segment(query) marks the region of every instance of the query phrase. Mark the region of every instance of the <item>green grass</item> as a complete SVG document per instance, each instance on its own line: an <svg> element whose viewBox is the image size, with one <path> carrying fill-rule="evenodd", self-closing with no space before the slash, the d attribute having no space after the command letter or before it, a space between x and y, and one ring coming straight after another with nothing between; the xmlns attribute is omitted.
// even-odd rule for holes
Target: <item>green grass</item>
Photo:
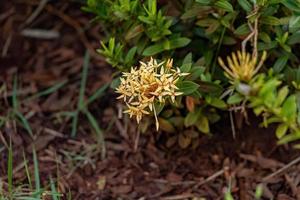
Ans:
<svg viewBox="0 0 300 200"><path fill-rule="evenodd" d="M28 161L26 157L25 152L23 152L24 165L24 169L27 177L27 183L18 184L13 181L13 147L11 141L8 148L7 171L7 192L3 186L4 180L0 179L0 200L41 200L43 194L47 194L47 196L51 196L52 200L60 200L61 194L56 190L56 186L54 180L50 177L48 185L46 187L42 187L40 180L39 162L38 161L37 154L34 147L32 152L33 160L33 168L34 188L32 184L32 176L30 172L29 173ZM48 191L48 187L49 189L51 191ZM70 194L67 195L70 196Z"/></svg>
<svg viewBox="0 0 300 200"><path fill-rule="evenodd" d="M99 125L96 119L88 109L88 105L90 104L102 96L107 88L108 88L109 84L106 84L101 87L97 90L86 100L85 99L85 92L87 81L89 62L90 64L90 57L88 53L88 51L86 51L84 58L83 68L82 73L80 86L78 102L77 103L77 107L75 111L67 112L63 113L72 117L71 128L71 137L75 137L77 133L78 122L79 116L82 112L87 118L91 126L94 130L97 136L97 143L98 141L100 148L101 146L101 158L104 159L106 154L106 151L104 137L103 131Z"/></svg>

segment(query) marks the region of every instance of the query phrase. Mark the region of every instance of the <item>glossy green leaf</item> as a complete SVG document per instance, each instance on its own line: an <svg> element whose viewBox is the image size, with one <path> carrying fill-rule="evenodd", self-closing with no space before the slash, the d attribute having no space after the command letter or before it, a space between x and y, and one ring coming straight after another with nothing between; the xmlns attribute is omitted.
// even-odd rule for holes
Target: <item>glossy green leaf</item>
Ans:
<svg viewBox="0 0 300 200"><path fill-rule="evenodd" d="M137 47L135 46L136 47L132 47L128 52L125 58L125 63L133 63L134 61L134 57L137 51Z"/></svg>
<svg viewBox="0 0 300 200"><path fill-rule="evenodd" d="M189 72L191 69L193 63L192 62L192 53L190 53L186 55L184 59L181 68L180 66L180 71L183 72Z"/></svg>
<svg viewBox="0 0 300 200"><path fill-rule="evenodd" d="M208 134L210 131L209 125L209 121L207 117L203 115L200 115L196 124L197 129L202 132Z"/></svg>
<svg viewBox="0 0 300 200"><path fill-rule="evenodd" d="M276 61L273 67L274 72L276 73L280 73L286 66L288 60L288 56L284 55L280 57L276 60Z"/></svg>
<svg viewBox="0 0 300 200"><path fill-rule="evenodd" d="M234 32L234 34L239 36L246 35L250 33L250 29L248 25L249 24L243 24L237 28Z"/></svg>
<svg viewBox="0 0 300 200"><path fill-rule="evenodd" d="M227 104L222 100L218 98L214 97L207 97L206 100L208 104L217 108L221 109L225 109L227 106Z"/></svg>
<svg viewBox="0 0 300 200"><path fill-rule="evenodd" d="M264 16L266 17L262 17L260 20L260 23L269 25L276 26L281 25L281 23L279 19L273 16Z"/></svg>
<svg viewBox="0 0 300 200"><path fill-rule="evenodd" d="M216 6L221 9L228 12L234 12L233 6L231 5L229 1L225 0L220 0L216 2L215 5Z"/></svg>
<svg viewBox="0 0 300 200"><path fill-rule="evenodd" d="M248 13L250 13L252 10L252 6L249 2L248 0L238 0L239 5Z"/></svg>
<svg viewBox="0 0 300 200"><path fill-rule="evenodd" d="M159 128L163 131L168 133L172 133L176 132L176 131L173 125L166 119L160 117L159 119L158 117L159 124Z"/></svg>
<svg viewBox="0 0 300 200"><path fill-rule="evenodd" d="M283 104L282 109L281 115L290 121L294 119L295 119L297 110L296 99L295 95L292 95L288 97Z"/></svg>
<svg viewBox="0 0 300 200"><path fill-rule="evenodd" d="M199 87L199 85L191 81L181 81L183 82L179 82L177 85L177 88L178 86L180 92L183 92L184 95L188 95L191 94L196 91Z"/></svg>
<svg viewBox="0 0 300 200"><path fill-rule="evenodd" d="M227 103L230 104L238 104L239 103L244 99L243 96L239 95L241 94L236 93L232 95L228 98Z"/></svg>
<svg viewBox="0 0 300 200"><path fill-rule="evenodd" d="M169 40L170 44L170 49L174 49L183 47L189 44L191 41L190 39L185 37L180 37L182 38L177 38Z"/></svg>
<svg viewBox="0 0 300 200"><path fill-rule="evenodd" d="M196 0L196 2L201 4L204 5L208 5L213 1L211 0Z"/></svg>
<svg viewBox="0 0 300 200"><path fill-rule="evenodd" d="M285 86L281 88L278 92L277 98L275 104L276 107L281 106L282 102L283 103L287 96L289 92L288 86Z"/></svg>
<svg viewBox="0 0 300 200"><path fill-rule="evenodd" d="M286 124L281 124L277 127L276 131L276 135L278 139L281 139L286 133L288 129L288 125Z"/></svg>
<svg viewBox="0 0 300 200"><path fill-rule="evenodd" d="M157 43L159 44L155 44L148 47L143 51L143 56L152 56L161 52L164 51L164 47L162 43Z"/></svg>

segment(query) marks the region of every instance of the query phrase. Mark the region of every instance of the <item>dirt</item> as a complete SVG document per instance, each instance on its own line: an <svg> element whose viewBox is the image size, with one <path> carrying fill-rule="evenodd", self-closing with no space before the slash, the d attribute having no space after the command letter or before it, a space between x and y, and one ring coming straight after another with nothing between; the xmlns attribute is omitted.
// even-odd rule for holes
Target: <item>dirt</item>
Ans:
<svg viewBox="0 0 300 200"><path fill-rule="evenodd" d="M91 55L86 96L91 94L102 85L110 82L113 70L100 55L95 53L101 39L101 26L97 24L91 25L92 16L80 10L81 4L75 1L49 1L35 18L29 20L41 1L17 0L15 1L1 1L0 6L0 81L7 86L7 92L1 92L0 115L7 116L12 109L12 84L16 73L18 78L20 110L27 118L35 135L33 140L14 118L8 119L0 132L0 147L8 146L10 137L12 139L14 158L14 184L26 184L25 169L19 167L23 162L23 150L28 160L29 170L33 174L32 152L34 147L38 154L39 168L42 185L48 189L49 178L53 177L58 185L58 190L63 194L62 199L66 199L70 190L73 199L162 199L166 200L187 199L223 199L225 193L230 189L235 199L248 200L254 199L255 190L260 183L264 189L263 199L300 199L300 163L287 164L299 157L299 152L290 145L277 146L273 127L267 129L259 127L259 120L250 114L250 125L244 125L235 138L233 138L229 120L225 119L213 127L213 137L200 136L200 145L195 149L182 150L177 146L168 149L164 142L164 133L149 133L138 136L135 123L127 118L118 119L118 105L112 90L88 107L95 116L105 133L106 158L101 160L101 150L95 134L84 115L80 115L79 134L75 137L70 137L71 125L70 119L61 117L62 112L76 110L84 54L87 48ZM26 100L27 97L63 81L68 81L62 88L51 94L30 100ZM7 148L1 148L0 179L7 182ZM32 30L47 30L36 36L32 33L25 35L23 29ZM45 39L48 33L54 34L51 39ZM280 173L272 174L283 168L287 168Z"/></svg>

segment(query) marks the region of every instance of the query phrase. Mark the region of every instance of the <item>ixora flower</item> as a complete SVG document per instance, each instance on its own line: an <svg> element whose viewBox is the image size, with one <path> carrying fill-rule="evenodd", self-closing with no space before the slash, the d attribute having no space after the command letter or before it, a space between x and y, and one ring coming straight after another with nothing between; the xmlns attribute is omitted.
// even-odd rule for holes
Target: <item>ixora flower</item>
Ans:
<svg viewBox="0 0 300 200"><path fill-rule="evenodd" d="M226 66L221 58L217 58L220 65L225 71L225 75L232 81L233 81L237 80L246 82L250 81L257 72L258 72L266 58L266 51L264 51L260 59L260 61L257 65L257 56L252 56L248 53L244 51L237 51L237 53L233 52L231 57L227 56L227 60L228 66Z"/></svg>
<svg viewBox="0 0 300 200"><path fill-rule="evenodd" d="M140 66L131 68L130 72L124 72L120 80L121 82L119 86L115 91L121 95L116 99L122 99L126 104L128 109L123 113L128 113L130 117L135 116L138 124L143 116L148 114L153 113L155 117L157 131L159 127L157 116L154 104L156 102L164 103L168 97L173 102L175 102L175 97L183 94L178 92L178 88L176 84L179 79L179 77L187 75L187 73L181 73L179 68L173 70L173 60L171 59L167 60L166 65L165 62L158 63L155 59L151 58L149 62L140 62Z"/></svg>

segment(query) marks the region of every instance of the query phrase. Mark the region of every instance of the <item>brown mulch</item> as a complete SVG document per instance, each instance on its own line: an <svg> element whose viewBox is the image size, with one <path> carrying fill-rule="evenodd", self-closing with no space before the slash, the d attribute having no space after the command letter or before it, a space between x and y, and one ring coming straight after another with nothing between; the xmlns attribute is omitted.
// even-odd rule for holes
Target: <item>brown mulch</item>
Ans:
<svg viewBox="0 0 300 200"><path fill-rule="evenodd" d="M65 196L61 198L66 200L66 194L71 191L73 199L162 199L166 200L187 199L222 199L229 186L235 199L248 200L254 199L255 190L258 184L262 184L264 191L263 198L284 200L293 199L300 199L300 162L289 166L289 162L299 157L299 151L294 150L289 146L277 146L273 129L258 128L258 120L252 117L249 124L240 130L236 139L232 138L231 130L228 120L219 122L215 127L212 138L201 136L199 146L195 149L182 150L178 147L166 148L164 144L165 133L150 133L142 135L137 141L136 125L126 117L122 119L118 119L118 105L111 90L88 108L95 115L105 134L107 155L102 161L99 145L96 141L96 136L84 116L80 116L78 134L75 138L70 137L71 124L69 119L62 117L62 112L75 110L77 103L84 54L87 48L91 56L86 97L104 84L110 82L113 71L105 62L103 58L95 53L101 39L101 25L89 23L93 16L81 11L79 1L50 1L44 5L36 17L33 15L42 1L36 0L0 1L0 88L4 83L7 88L7 92L0 92L0 116L6 116L11 110L12 83L15 75L18 74L18 97L21 101L20 109L29 121L35 136L32 141L25 129L18 125L14 118L7 120L0 132L0 180L7 181L7 149L2 147L9 145L9 138L12 138L14 157L14 184L22 184L26 182L24 167L19 167L23 162L23 150L29 162L29 170L33 172L32 149L33 145L38 154L40 176L43 186L47 187L50 176L56 180L60 192ZM64 87L49 95L30 100L24 100L30 95L64 81L68 81ZM282 168L286 169L279 174L275 173Z"/></svg>

